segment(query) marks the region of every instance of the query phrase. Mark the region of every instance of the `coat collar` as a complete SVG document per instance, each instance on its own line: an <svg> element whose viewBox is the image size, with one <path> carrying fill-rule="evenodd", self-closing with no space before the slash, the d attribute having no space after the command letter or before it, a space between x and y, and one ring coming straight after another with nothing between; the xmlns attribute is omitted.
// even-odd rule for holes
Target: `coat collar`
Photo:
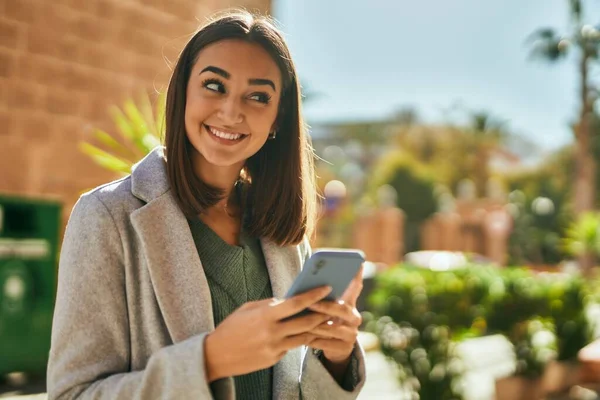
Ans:
<svg viewBox="0 0 600 400"><path fill-rule="evenodd" d="M202 332L208 332L214 329L213 312L209 287L189 226L173 195L167 178L164 148L158 147L132 168L132 194L147 203L132 213L130 219L141 243L142 256L145 260L160 309L173 342L177 343ZM281 247L268 239L262 238L261 243L270 279L274 297L283 298L300 269L301 255L298 246ZM275 381L274 394L281 393L297 383L290 380L288 373L300 367L300 350L290 351L275 367Z"/></svg>
<svg viewBox="0 0 600 400"><path fill-rule="evenodd" d="M165 148L159 145L149 153L140 161L132 167L132 190L133 195L147 203L162 195L168 191L170 187L166 170L166 158L164 152Z"/></svg>

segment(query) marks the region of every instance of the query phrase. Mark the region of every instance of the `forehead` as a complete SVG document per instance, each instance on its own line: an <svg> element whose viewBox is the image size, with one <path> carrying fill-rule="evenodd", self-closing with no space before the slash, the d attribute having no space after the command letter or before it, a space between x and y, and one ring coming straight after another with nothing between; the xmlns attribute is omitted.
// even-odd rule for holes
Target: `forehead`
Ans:
<svg viewBox="0 0 600 400"><path fill-rule="evenodd" d="M209 65L218 67L225 70L231 74L232 79L240 78L245 79L257 78L273 80L279 89L281 81L281 73L277 65L270 55L264 48L257 44L244 41L231 39L233 40L224 40L210 44L201 50L198 55L196 62L193 68L194 74L197 74Z"/></svg>

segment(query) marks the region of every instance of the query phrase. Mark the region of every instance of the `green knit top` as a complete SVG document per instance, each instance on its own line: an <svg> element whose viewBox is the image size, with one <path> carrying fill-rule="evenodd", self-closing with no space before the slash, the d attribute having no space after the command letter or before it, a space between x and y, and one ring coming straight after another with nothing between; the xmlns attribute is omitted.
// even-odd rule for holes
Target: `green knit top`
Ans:
<svg viewBox="0 0 600 400"><path fill-rule="evenodd" d="M272 297L272 290L267 268L259 239L249 236L242 230L240 237L240 246L233 246L227 243L198 218L188 221L197 250L210 288L215 326L219 325L226 317L246 302L258 300ZM272 367L248 374L234 377L236 395L236 399L262 400L272 398Z"/></svg>

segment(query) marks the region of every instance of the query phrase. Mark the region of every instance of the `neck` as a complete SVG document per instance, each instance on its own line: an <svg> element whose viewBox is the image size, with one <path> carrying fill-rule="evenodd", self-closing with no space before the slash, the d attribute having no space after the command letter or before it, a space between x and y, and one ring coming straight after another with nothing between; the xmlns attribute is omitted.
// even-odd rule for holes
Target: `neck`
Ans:
<svg viewBox="0 0 600 400"><path fill-rule="evenodd" d="M230 211L232 207L230 199L234 197L232 192L235 184L239 177L241 170L243 167L243 163L240 163L229 166L216 166L210 163L200 154L196 152L194 154L193 163L194 171L197 177L207 184L222 189L224 192L224 197L211 208L223 210L229 206Z"/></svg>

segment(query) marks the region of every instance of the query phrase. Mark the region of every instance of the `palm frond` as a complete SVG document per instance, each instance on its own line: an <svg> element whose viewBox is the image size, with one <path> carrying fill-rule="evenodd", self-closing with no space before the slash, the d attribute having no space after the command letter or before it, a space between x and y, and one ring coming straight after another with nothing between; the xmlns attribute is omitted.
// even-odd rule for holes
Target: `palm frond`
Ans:
<svg viewBox="0 0 600 400"><path fill-rule="evenodd" d="M553 28L539 28L529 36L526 41L531 46L531 55L532 57L548 61L555 61L566 55L568 48L568 41L560 36Z"/></svg>
<svg viewBox="0 0 600 400"><path fill-rule="evenodd" d="M131 163L121 159L118 157L91 144L83 142L84 143L80 143L79 147L81 151L89 156L98 164L108 170L124 174L128 174L131 169Z"/></svg>
<svg viewBox="0 0 600 400"><path fill-rule="evenodd" d="M156 100L154 111L148 96L142 96L138 106L133 100L127 100L122 107L112 106L109 111L116 129L116 136L100 129L94 130L92 138L102 147L91 143L83 142L79 146L81 151L89 156L92 160L105 169L124 174L129 173L132 165L147 154L154 148L161 144L161 137L164 127L165 96L161 93Z"/></svg>
<svg viewBox="0 0 600 400"><path fill-rule="evenodd" d="M165 123L166 101L166 91L162 91L158 96L156 100L155 113L154 121L155 125L155 130L156 136L162 140L164 140L165 131L166 127Z"/></svg>
<svg viewBox="0 0 600 400"><path fill-rule="evenodd" d="M125 146L118 142L115 138L105 131L97 128L94 132L94 138L99 142L113 151L127 158L134 158L135 154L129 149Z"/></svg>
<svg viewBox="0 0 600 400"><path fill-rule="evenodd" d="M538 40L554 40L559 37L559 36L555 29L550 27L544 27L538 29L529 35L525 41L530 42Z"/></svg>

